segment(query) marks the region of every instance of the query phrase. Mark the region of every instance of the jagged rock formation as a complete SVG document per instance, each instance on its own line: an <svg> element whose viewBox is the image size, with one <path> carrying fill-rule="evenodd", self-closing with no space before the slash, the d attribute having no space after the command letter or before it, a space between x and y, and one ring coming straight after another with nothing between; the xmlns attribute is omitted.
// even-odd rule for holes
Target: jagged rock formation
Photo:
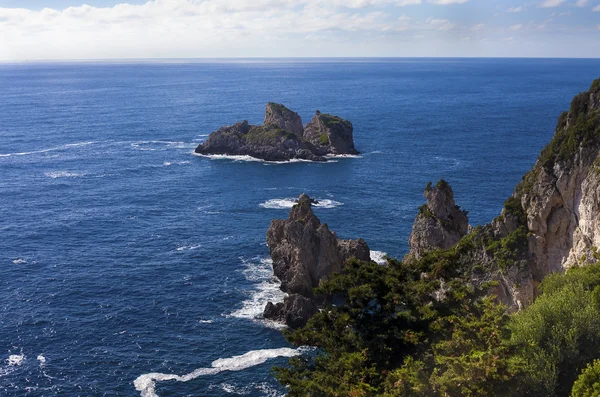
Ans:
<svg viewBox="0 0 600 397"><path fill-rule="evenodd" d="M296 328L303 325L317 310L313 289L319 285L320 281L335 272L341 272L344 262L353 257L362 260L370 260L370 250L364 240L339 240L335 233L329 230L327 224L322 224L312 211L311 200L307 195L303 193L291 210L287 220L273 220L267 232L267 242L273 262L274 273L281 282L281 290L289 294L282 303L273 304L269 301L263 317L286 322L290 326Z"/></svg>
<svg viewBox="0 0 600 397"><path fill-rule="evenodd" d="M600 258L597 251L600 246L600 156L600 79L594 82L588 92L581 93L574 98L569 111L560 116L556 132L551 142L542 152L535 166L524 178L523 182L518 186L514 196L519 199L526 216L527 225L530 235L528 242L528 252L533 275L537 281L550 272L563 270L576 264L595 262Z"/></svg>
<svg viewBox="0 0 600 397"><path fill-rule="evenodd" d="M457 244L461 238L467 234L468 228L468 219L466 213L460 210L460 207L455 204L453 191L449 184L442 179L434 186L428 184L424 192L427 203L420 207L419 212L414 222L411 235L409 239L410 255L418 259L427 251L438 249L447 249Z"/></svg>
<svg viewBox="0 0 600 397"><path fill-rule="evenodd" d="M505 203L501 215L489 224L475 229L459 241L457 245L441 254L463 272L467 272L474 285L480 285L492 281L496 283L493 293L514 312L532 303L538 292L536 288L543 278L552 272L563 271L574 265L582 265L600 260L600 120L600 79L594 82L588 92L581 93L574 98L569 111L561 114L553 140L542 150L534 168L525 175L513 194ZM438 224L421 222L418 226L415 222L418 233L411 235L411 248L422 255L436 255L417 250L428 244L432 246L439 241L428 237L439 232ZM436 215L428 203L425 209ZM406 260L416 260L417 255L409 256Z"/></svg>
<svg viewBox="0 0 600 397"><path fill-rule="evenodd" d="M207 140L196 148L195 153L203 155L245 155L269 161L287 161L293 159L301 159L315 161L327 161L327 155L358 154L354 147L353 136L353 128L351 123L336 116L326 115L318 112L310 123L303 127L301 117L281 104L267 103L264 122L261 126L250 125L245 121L221 128L210 134Z"/></svg>
<svg viewBox="0 0 600 397"><path fill-rule="evenodd" d="M277 126L283 130L288 131L300 137L303 136L304 127L300 116L295 112L294 112L282 105L270 102L266 106L265 116L263 124L264 125L272 124Z"/></svg>
<svg viewBox="0 0 600 397"><path fill-rule="evenodd" d="M323 114L317 110L315 115L304 129L303 136L317 147L327 147L329 152L333 154L358 154L359 152L355 149L353 139L353 128L350 122L341 118L327 114Z"/></svg>

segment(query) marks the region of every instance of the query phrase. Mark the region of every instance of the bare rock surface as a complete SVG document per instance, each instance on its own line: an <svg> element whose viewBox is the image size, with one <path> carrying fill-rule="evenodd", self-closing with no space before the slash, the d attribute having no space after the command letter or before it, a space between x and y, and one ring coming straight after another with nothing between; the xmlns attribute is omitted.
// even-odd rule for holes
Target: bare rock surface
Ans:
<svg viewBox="0 0 600 397"><path fill-rule="evenodd" d="M284 320L290 327L296 327L306 322L316 310L315 297L313 293L313 288L317 287L322 280L334 273L342 271L344 262L353 257L362 260L370 261L370 249L364 240L340 240L335 233L329 230L327 224L322 224L313 212L310 197L304 194L299 197L297 204L293 206L287 220L273 220L267 232L267 242L273 262L274 275L281 281L281 290L289 294L282 304L268 304L264 314L265 318L277 320Z"/></svg>

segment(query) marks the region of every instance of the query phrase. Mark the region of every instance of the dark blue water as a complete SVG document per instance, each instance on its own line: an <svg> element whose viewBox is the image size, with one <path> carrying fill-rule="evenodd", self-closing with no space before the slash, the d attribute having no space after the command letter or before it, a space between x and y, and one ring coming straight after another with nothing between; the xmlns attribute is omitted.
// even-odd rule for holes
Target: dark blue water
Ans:
<svg viewBox="0 0 600 397"><path fill-rule="evenodd" d="M0 396L67 396L138 395L133 380L149 372L184 375L204 367L186 382L170 381L155 383L157 396L281 395L281 390L270 374L271 365L285 363L285 358L265 359L258 350L289 348L277 329L257 319L267 298L279 295L270 274L265 234L271 219L286 217L289 200L304 192L328 204L314 211L342 237L364 237L372 249L401 257L407 250L408 235L426 182L446 178L454 188L457 203L469 211L471 224L482 224L494 218L524 172L532 166L542 146L550 140L557 118L576 93L587 89L600 70L600 60L406 60L290 61L248 61L172 63L0 65ZM193 157L192 149L217 127L244 119L260 124L267 101L283 102L308 121L316 109L349 118L355 126L355 142L363 157L325 164L297 163L280 165ZM241 371L213 370L212 361L250 353L217 365ZM282 350L268 350L277 356Z"/></svg>

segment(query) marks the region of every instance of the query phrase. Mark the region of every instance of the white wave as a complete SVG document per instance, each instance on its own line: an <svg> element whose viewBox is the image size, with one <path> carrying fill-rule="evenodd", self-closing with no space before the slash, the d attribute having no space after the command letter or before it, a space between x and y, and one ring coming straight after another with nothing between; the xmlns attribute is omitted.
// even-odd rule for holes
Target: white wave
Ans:
<svg viewBox="0 0 600 397"><path fill-rule="evenodd" d="M0 157L23 156L28 155L45 153L53 151L58 151L63 150L74 147L86 146L91 144L98 143L98 141L91 141L87 142L81 142L69 144L59 146L50 148L24 152L8 153L0 154Z"/></svg>
<svg viewBox="0 0 600 397"><path fill-rule="evenodd" d="M247 280L255 283L254 290L251 291L248 299L242 302L242 307L229 315L233 317L252 320L261 320L263 324L273 328L283 328L285 325L262 319L262 315L265 307L268 302L282 302L286 295L280 288L280 282L273 274L271 258L255 258L250 261L243 261L246 268L243 273Z"/></svg>
<svg viewBox="0 0 600 397"><path fill-rule="evenodd" d="M41 367L45 366L46 360L46 358L42 355L41 354L37 356L37 359L40 363L40 367Z"/></svg>
<svg viewBox="0 0 600 397"><path fill-rule="evenodd" d="M177 165L182 165L189 164L192 162L188 161L182 161L168 162L166 161L162 163L164 164L162 165L166 166Z"/></svg>
<svg viewBox="0 0 600 397"><path fill-rule="evenodd" d="M434 159L445 164L449 166L449 168L454 170L459 168L463 165L461 161L455 158L444 157L440 156L434 156Z"/></svg>
<svg viewBox="0 0 600 397"><path fill-rule="evenodd" d="M141 397L158 397L155 391L156 383L164 381L173 380L180 382L187 382L201 376L212 375L225 371L240 371L263 363L270 359L280 357L292 357L301 354L301 349L281 348L276 349L270 349L250 351L242 355L228 358L223 358L213 361L210 368L199 368L188 374L182 375L159 373L152 373L144 374L135 379L134 384L137 391L141 392Z"/></svg>
<svg viewBox="0 0 600 397"><path fill-rule="evenodd" d="M377 251L371 250L370 252L370 256L371 260L379 264L384 265L387 263L386 259L387 253L381 251Z"/></svg>
<svg viewBox="0 0 600 397"><path fill-rule="evenodd" d="M256 162L265 163L265 165L282 164L287 164L304 162L309 163L324 163L326 162L321 162L303 159L292 159L285 161L269 161L261 159L247 155L235 155L213 154L209 155L201 154L194 152L193 155L200 157L208 158L212 160L231 160L235 162ZM336 162L334 161L327 161L330 162Z"/></svg>
<svg viewBox="0 0 600 397"><path fill-rule="evenodd" d="M138 141L130 143L130 147L135 150L144 151L152 151L172 149L185 149L194 148L198 145L193 142L172 141L152 140L146 141Z"/></svg>
<svg viewBox="0 0 600 397"><path fill-rule="evenodd" d="M25 359L25 355L21 353L22 354L16 354L10 355L6 361L7 361L8 366L18 366L22 365Z"/></svg>
<svg viewBox="0 0 600 397"><path fill-rule="evenodd" d="M247 385L243 386L238 386L228 383L224 383L213 385L209 385L209 390L220 389L227 393L231 394L240 395L260 395L264 397L283 397L284 395L278 390L274 388L270 385L264 382L262 383L251 383Z"/></svg>
<svg viewBox="0 0 600 397"><path fill-rule="evenodd" d="M199 320L200 323L211 324L213 323L213 320Z"/></svg>
<svg viewBox="0 0 600 397"><path fill-rule="evenodd" d="M53 179L60 178L71 178L82 177L88 174L84 172L83 173L79 173L67 171L54 171L52 172L46 172L44 175Z"/></svg>
<svg viewBox="0 0 600 397"><path fill-rule="evenodd" d="M177 247L176 250L177 251L194 250L199 248L203 245L197 244L199 245L188 245Z"/></svg>
<svg viewBox="0 0 600 397"><path fill-rule="evenodd" d="M12 260L13 264L23 264L27 263L27 260L20 258L16 258L18 259Z"/></svg>
<svg viewBox="0 0 600 397"><path fill-rule="evenodd" d="M297 200L293 198L283 198L281 199L270 199L258 205L268 209L288 209L297 203ZM334 200L326 199L316 199L317 203L312 205L313 207L331 209L343 205L343 203Z"/></svg>
<svg viewBox="0 0 600 397"><path fill-rule="evenodd" d="M330 154L323 156L328 159L343 159L345 158L360 159L364 157L361 155L341 154Z"/></svg>
<svg viewBox="0 0 600 397"><path fill-rule="evenodd" d="M366 154L382 154L385 152L378 150L374 151L372 151Z"/></svg>

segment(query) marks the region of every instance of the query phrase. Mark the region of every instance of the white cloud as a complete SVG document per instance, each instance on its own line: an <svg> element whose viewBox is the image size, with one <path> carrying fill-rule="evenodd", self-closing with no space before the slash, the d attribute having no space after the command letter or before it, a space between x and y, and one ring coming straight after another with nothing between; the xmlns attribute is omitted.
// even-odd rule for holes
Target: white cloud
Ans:
<svg viewBox="0 0 600 397"><path fill-rule="evenodd" d="M430 25L432 25L436 30L440 30L445 31L453 29L456 26L448 20L446 19L429 19L428 21Z"/></svg>
<svg viewBox="0 0 600 397"><path fill-rule="evenodd" d="M470 0L428 0L429 3L440 5L460 4L462 4L467 2Z"/></svg>
<svg viewBox="0 0 600 397"><path fill-rule="evenodd" d="M521 24L514 24L516 25L511 25L509 28L510 30L515 31L521 30L523 27L523 25Z"/></svg>
<svg viewBox="0 0 600 397"><path fill-rule="evenodd" d="M585 7L589 2L589 0L577 0L576 5L579 7Z"/></svg>
<svg viewBox="0 0 600 397"><path fill-rule="evenodd" d="M561 5L567 1L565 0L544 0L540 5L540 7L545 8L550 8L557 7Z"/></svg>
<svg viewBox="0 0 600 397"><path fill-rule="evenodd" d="M511 13L518 13L522 11L523 9L523 7L521 6L516 6L518 7L513 7L508 9L507 11Z"/></svg>
<svg viewBox="0 0 600 397"><path fill-rule="evenodd" d="M484 29L485 28L485 24L477 24L473 26L472 26L470 30L473 31L480 31Z"/></svg>
<svg viewBox="0 0 600 397"><path fill-rule="evenodd" d="M407 28L398 27L394 17L383 12L372 12L354 9L373 4L389 4L390 0L333 0L325 3L318 0L205 0L201 2L194 0L153 0L140 5L122 4L111 7L94 7L85 5L58 10L49 9L33 10L0 7L0 59L115 58L205 56L248 56L269 51L278 42L280 48L287 48L282 43L291 37L300 38L313 34L332 37L341 32L371 31L375 32L400 31Z"/></svg>
<svg viewBox="0 0 600 397"><path fill-rule="evenodd" d="M596 6L591 10L595 12L600 12L600 5Z"/></svg>

